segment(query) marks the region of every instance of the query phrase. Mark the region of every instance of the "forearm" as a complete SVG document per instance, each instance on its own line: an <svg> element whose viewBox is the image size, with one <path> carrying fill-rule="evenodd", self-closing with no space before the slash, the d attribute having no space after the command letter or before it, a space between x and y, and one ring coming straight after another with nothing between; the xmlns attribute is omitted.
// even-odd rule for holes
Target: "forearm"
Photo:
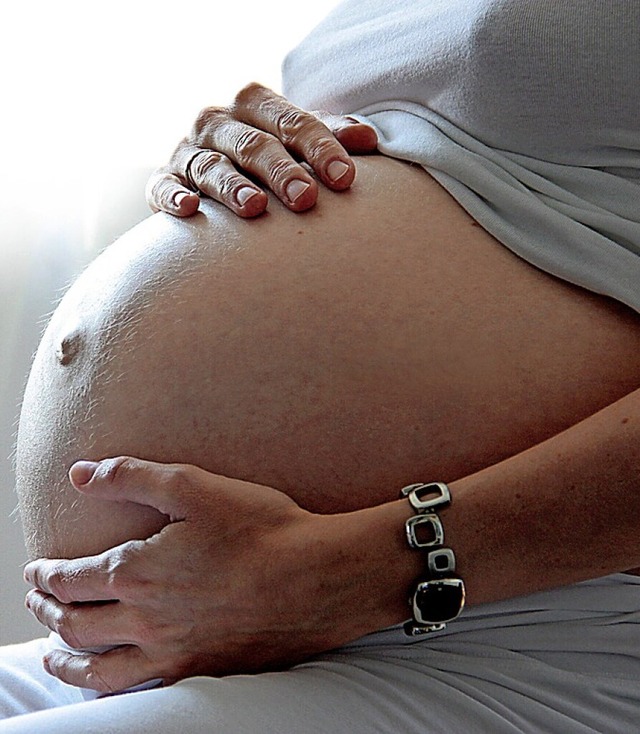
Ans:
<svg viewBox="0 0 640 734"><path fill-rule="evenodd" d="M404 522L413 512L404 499L348 513L323 515L302 510L292 499L275 490L215 475L194 467L118 459L101 464L93 479L76 477L76 486L89 496L151 505L173 520L151 540L114 549L93 560L39 561L26 568L27 579L40 590L29 593L29 606L40 621L58 630L63 619L67 643L84 648L130 640L131 619L145 619L140 640L121 649L116 656L57 654L48 661L53 674L74 685L88 685L87 669L97 674L89 685L116 690L156 677L172 680L199 672L216 675L284 667L410 617L407 599L425 564L424 553L409 549L404 536ZM639 390L564 432L512 458L450 484L453 502L441 512L446 544L456 551L458 571L467 584L468 603L475 604L580 581L640 565L637 525L640 514L640 494L634 490L639 445ZM106 633L101 627L105 608L99 599L118 599L110 609ZM164 632L173 629L173 652L167 656ZM96 597L98 604L73 604ZM410 481L437 477L409 477Z"/></svg>
<svg viewBox="0 0 640 734"><path fill-rule="evenodd" d="M560 434L513 457L450 484L452 504L440 512L445 531L445 543L456 552L457 570L466 582L468 604L477 604L526 594L640 566L640 493L636 489L640 455L640 391L636 391ZM400 622L410 616L407 601L411 585L424 567L423 554L409 548L404 537L403 519L413 514L407 500L400 500L366 511L343 516L342 527L349 537L342 540L355 556L350 572L356 589L365 579L369 584L366 598L377 597L384 608L384 618L377 616L372 627ZM408 477L407 482L436 480L440 477ZM362 602L354 597L354 607Z"/></svg>
<svg viewBox="0 0 640 734"><path fill-rule="evenodd" d="M452 546L458 547L460 572L468 578L469 601L476 603L527 593L630 569L640 564L640 494L637 489L640 460L640 391L636 391L560 434L510 459L453 484L456 502L445 522Z"/></svg>

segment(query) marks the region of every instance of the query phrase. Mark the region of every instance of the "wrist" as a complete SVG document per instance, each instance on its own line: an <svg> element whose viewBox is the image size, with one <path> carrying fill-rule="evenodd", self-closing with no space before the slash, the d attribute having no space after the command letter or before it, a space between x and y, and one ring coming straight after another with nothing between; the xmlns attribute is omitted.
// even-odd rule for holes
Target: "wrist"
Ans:
<svg viewBox="0 0 640 734"><path fill-rule="evenodd" d="M317 570L309 568L310 576L302 582L307 589L311 583L320 593L320 616L331 622L327 626L334 638L331 642L332 646L340 645L374 631L407 620L410 616L409 597L417 579L424 569L422 555L409 547L406 540L405 522L411 515L411 509L406 499L348 513L332 515L314 515L312 521L313 531L307 533L307 542L316 537L310 557Z"/></svg>
<svg viewBox="0 0 640 734"><path fill-rule="evenodd" d="M412 619L405 624L405 633L413 636L443 630L447 623L457 618L463 610L465 602L465 586L463 581L456 573L456 558L454 550L445 546L445 531L439 513L451 504L451 495L448 485L440 482L416 483L404 487L402 491L415 513L405 523L407 542L412 549L424 551L425 569L415 586L411 598Z"/></svg>

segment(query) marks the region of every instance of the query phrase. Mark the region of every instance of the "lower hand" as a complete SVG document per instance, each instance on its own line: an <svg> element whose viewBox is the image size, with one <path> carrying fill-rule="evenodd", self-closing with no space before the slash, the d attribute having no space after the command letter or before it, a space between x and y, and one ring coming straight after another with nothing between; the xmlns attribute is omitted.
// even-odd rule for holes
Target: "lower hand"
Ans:
<svg viewBox="0 0 640 734"><path fill-rule="evenodd" d="M105 691L121 690L158 677L168 682L199 674L216 675L281 668L359 636L357 630L338 630L336 605L342 603L351 583L342 552L332 555L331 516L314 515L301 509L292 499L277 490L208 473L193 466L160 464L123 457L94 464L79 461L69 473L74 486L87 495L154 506L169 517L169 523L158 533L145 541L130 541L96 556L70 560L38 560L27 565L24 578L36 588L27 595L27 605L35 616L73 648L117 647L99 654L84 652L74 655L58 650L49 654L44 662L49 672L69 684ZM342 581L337 569L345 568ZM325 592L330 586L335 598Z"/></svg>
<svg viewBox="0 0 640 734"><path fill-rule="evenodd" d="M154 211L163 211L178 216L190 216L198 210L199 202L198 192L219 201L241 217L253 217L265 212L268 200L266 193L255 182L256 178L269 189L293 212L305 211L315 204L318 193L318 182L298 160L306 163L325 186L336 191L349 189L355 177L355 166L348 153L371 153L377 148L377 137L373 128L350 117L303 111L270 90L258 84L250 84L239 92L231 106L206 108L200 112L189 135L176 148L169 164L152 174L147 186L147 201Z"/></svg>

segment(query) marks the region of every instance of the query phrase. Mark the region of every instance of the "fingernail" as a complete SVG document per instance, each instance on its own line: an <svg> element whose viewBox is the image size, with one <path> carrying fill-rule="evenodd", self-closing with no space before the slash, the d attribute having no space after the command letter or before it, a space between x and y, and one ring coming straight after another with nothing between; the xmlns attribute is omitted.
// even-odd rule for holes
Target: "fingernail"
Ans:
<svg viewBox="0 0 640 734"><path fill-rule="evenodd" d="M294 179L287 185L286 189L286 193L289 200L293 203L299 199L307 190L310 186L310 184L301 180Z"/></svg>
<svg viewBox="0 0 640 734"><path fill-rule="evenodd" d="M349 170L349 166L344 162L339 160L335 160L329 164L326 170L329 178L332 182L336 182L342 178Z"/></svg>
<svg viewBox="0 0 640 734"><path fill-rule="evenodd" d="M238 191L236 195L236 199L239 205L242 206L248 201L260 192L250 187L243 187Z"/></svg>
<svg viewBox="0 0 640 734"><path fill-rule="evenodd" d="M191 194L187 192L179 192L175 195L174 200L174 205L178 208L179 208L183 201L190 196L191 196Z"/></svg>
<svg viewBox="0 0 640 734"><path fill-rule="evenodd" d="M77 485L85 485L91 480L99 464L98 462L82 461L77 461L71 468L70 473L73 483Z"/></svg>
<svg viewBox="0 0 640 734"><path fill-rule="evenodd" d="M42 661L43 667L46 673L47 673L52 676L52 668L51 668L49 656L45 656Z"/></svg>

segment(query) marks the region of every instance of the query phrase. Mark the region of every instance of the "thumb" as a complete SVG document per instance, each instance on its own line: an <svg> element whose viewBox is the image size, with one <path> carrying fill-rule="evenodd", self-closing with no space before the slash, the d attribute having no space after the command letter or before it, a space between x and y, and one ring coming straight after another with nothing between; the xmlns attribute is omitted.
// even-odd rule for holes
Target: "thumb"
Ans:
<svg viewBox="0 0 640 734"><path fill-rule="evenodd" d="M176 464L162 464L125 456L95 462L89 461L79 461L73 464L69 472L70 481L76 489L84 494L118 502L131 502L155 508L175 521L184 519L184 500L185 492L191 485L188 466Z"/></svg>

